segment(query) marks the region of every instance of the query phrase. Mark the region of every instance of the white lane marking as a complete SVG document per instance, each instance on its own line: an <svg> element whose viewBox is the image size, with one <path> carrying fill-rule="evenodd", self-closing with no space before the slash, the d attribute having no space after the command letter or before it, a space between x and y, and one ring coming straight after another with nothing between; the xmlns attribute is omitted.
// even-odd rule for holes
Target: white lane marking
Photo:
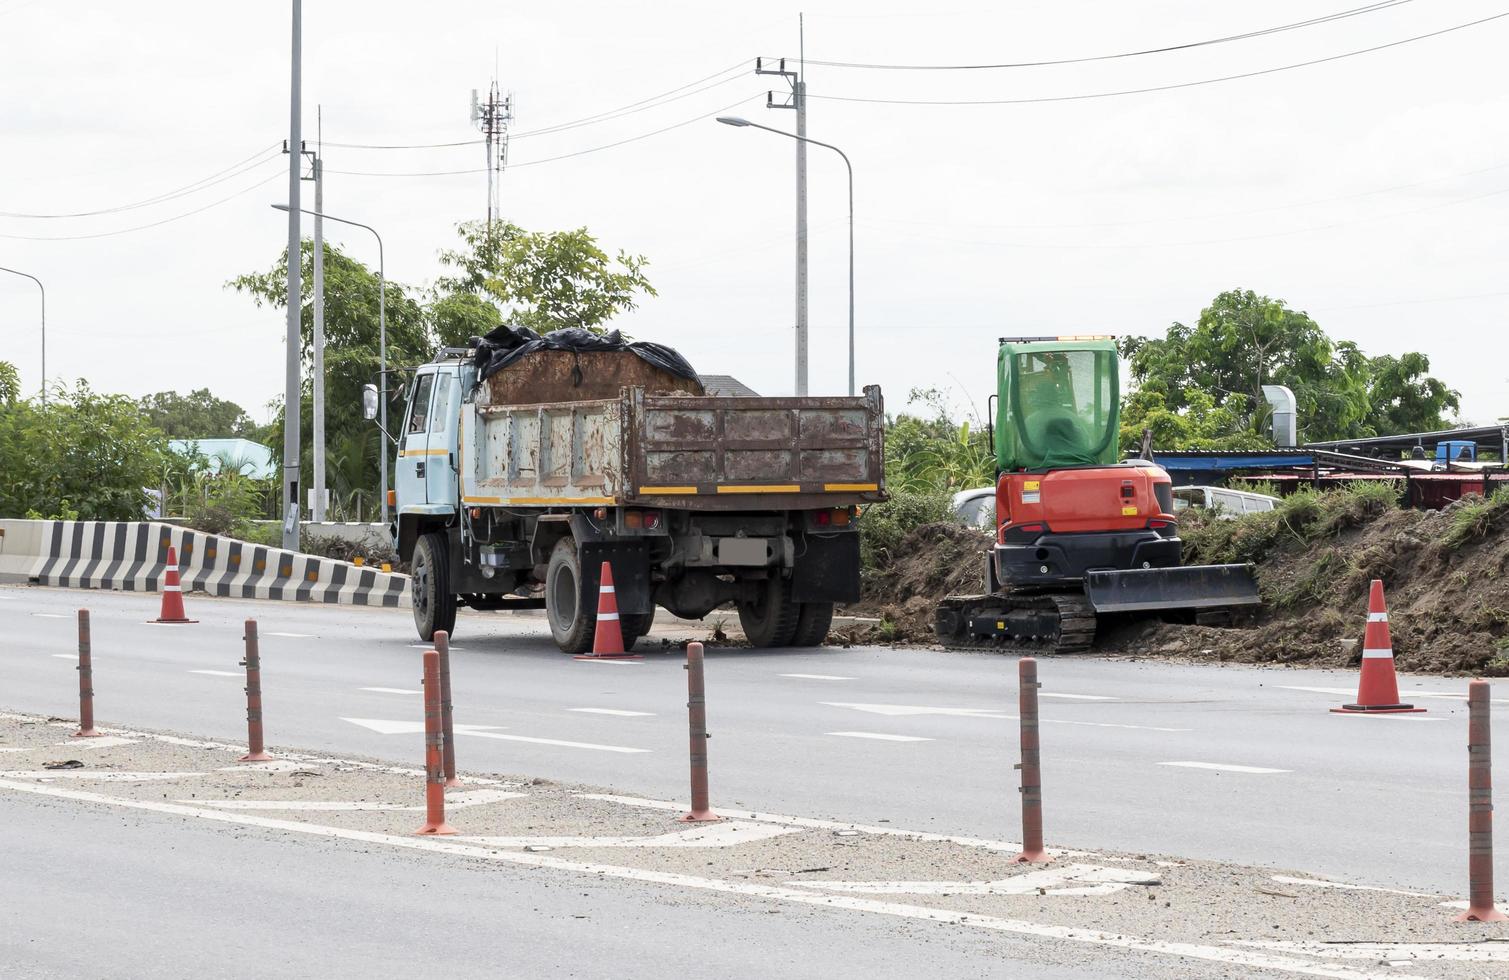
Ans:
<svg viewBox="0 0 1509 980"><path fill-rule="evenodd" d="M845 708L892 717L935 715L1013 721L1018 721L1019 717L991 709L938 707L878 704L819 702L824 705ZM1040 723L1166 732L1188 732L1193 729L1075 720L1042 718Z"/></svg>
<svg viewBox="0 0 1509 980"><path fill-rule="evenodd" d="M423 690L413 689L382 687L362 687L358 689L369 692L402 695L421 695Z"/></svg>
<svg viewBox="0 0 1509 980"><path fill-rule="evenodd" d="M0 753L10 753L31 751L32 750L26 747L6 746L0 746Z"/></svg>
<svg viewBox="0 0 1509 980"><path fill-rule="evenodd" d="M890 734L853 731L837 731L824 733L831 736L847 737L898 742L912 742L931 741L931 738Z"/></svg>
<svg viewBox="0 0 1509 980"><path fill-rule="evenodd" d="M835 681L852 680L856 678L846 676L819 674L797 673L784 673L777 676L789 678Z"/></svg>
<svg viewBox="0 0 1509 980"><path fill-rule="evenodd" d="M1365 980L1369 974L1283 955L1194 943L1164 941L1072 926L1055 925L847 896L814 894L807 890L568 860L536 853L516 853L450 840L376 833L147 800L133 800L39 784L3 781L0 788L82 802L97 803L274 830L467 857L517 865L751 897L806 906L836 908L983 929L996 932L1191 958L1209 962L1348 980Z"/></svg>
<svg viewBox="0 0 1509 980"><path fill-rule="evenodd" d="M573 658L577 662L582 662L609 665L642 665L643 661L639 659L630 659L620 658L584 656Z"/></svg>
<svg viewBox="0 0 1509 980"><path fill-rule="evenodd" d="M75 770L45 770L0 771L0 777L14 779L33 779L42 780L65 779L79 779L132 782L172 780L203 775L197 772L140 772L105 770L101 771Z"/></svg>
<svg viewBox="0 0 1509 980"><path fill-rule="evenodd" d="M274 758L269 760L254 762L239 762L231 766L220 767L218 771L227 772L261 771L276 772L306 771L321 763L285 758Z"/></svg>
<svg viewBox="0 0 1509 980"><path fill-rule="evenodd" d="M1279 883L1313 886L1317 887L1350 890L1372 891L1416 897L1434 898L1439 897L1431 893L1425 893L1381 887L1313 879L1309 879L1280 875L1272 875L1269 879Z"/></svg>
<svg viewBox="0 0 1509 980"><path fill-rule="evenodd" d="M188 673L212 676L241 678L245 676L243 672L228 671L208 669L190 669Z"/></svg>
<svg viewBox="0 0 1509 980"><path fill-rule="evenodd" d="M1132 885L1158 885L1160 881L1158 874L1084 864L1071 864L1057 867L1034 870L1005 879L987 881L795 881L801 887L861 894L970 895L1027 895L1038 894L1070 896L1106 895L1121 891Z"/></svg>
<svg viewBox="0 0 1509 980"><path fill-rule="evenodd" d="M435 644L429 644L417 643L408 645L412 649L416 649L426 651L435 649ZM448 649L453 652L465 649L464 647L452 645Z"/></svg>
<svg viewBox="0 0 1509 980"><path fill-rule="evenodd" d="M55 747L67 746L81 748L94 749L137 744L137 740L116 736L105 735L107 736L80 738L71 738L65 742L54 743Z"/></svg>
<svg viewBox="0 0 1509 980"><path fill-rule="evenodd" d="M1188 761L1159 762L1158 765L1167 766L1255 774L1268 774L1289 773L1293 770L1228 764Z"/></svg>
<svg viewBox="0 0 1509 980"><path fill-rule="evenodd" d="M64 614L43 613L35 612L30 615L39 618L62 619L70 618Z"/></svg>
<svg viewBox="0 0 1509 980"><path fill-rule="evenodd" d="M1365 942L1338 944L1322 942L1291 942L1268 940L1228 940L1234 945L1338 959L1360 959L1378 962L1442 960L1493 962L1509 962L1509 945L1501 940L1486 939L1477 942L1423 943L1395 943Z"/></svg>
<svg viewBox="0 0 1509 980"><path fill-rule="evenodd" d="M605 715L619 717L647 717L654 716L654 713L640 711L606 708L580 707L567 709L574 712Z"/></svg>
<svg viewBox="0 0 1509 980"><path fill-rule="evenodd" d="M1356 688L1274 685L1278 689L1327 694L1349 697L1354 697L1357 693ZM1415 690L1400 691L1401 698L1430 698L1460 701L1466 701L1468 695L1445 692L1431 692ZM1509 699L1492 698L1494 703L1509 703Z"/></svg>
<svg viewBox="0 0 1509 980"><path fill-rule="evenodd" d="M288 638L314 638L313 634L307 634L288 632L263 632L261 636Z"/></svg>
<svg viewBox="0 0 1509 980"><path fill-rule="evenodd" d="M459 839L483 845L502 848L547 847L604 847L627 848L656 847L682 848L691 847L730 847L800 832L797 828L779 827L749 822L728 821L649 837L606 836L600 837L517 837L467 836Z"/></svg>
<svg viewBox="0 0 1509 980"><path fill-rule="evenodd" d="M651 751L647 749L535 737L508 735L487 731L471 731L463 732L458 727L457 734L466 734L480 737L534 744L547 745L601 751L624 754L632 754L647 753Z"/></svg>
<svg viewBox="0 0 1509 980"><path fill-rule="evenodd" d="M51 657L73 661L77 661L78 657L74 654L63 654L55 653L50 655Z"/></svg>
<svg viewBox="0 0 1509 980"><path fill-rule="evenodd" d="M426 805L410 805L360 801L324 801L312 800L290 801L264 800L179 800L180 803L209 806L221 809L244 811L362 811L423 812ZM524 797L528 794L496 790L477 790L446 794L446 804L449 809L470 807L510 799Z"/></svg>
<svg viewBox="0 0 1509 980"><path fill-rule="evenodd" d="M399 720L341 717L342 720L384 735L424 733L425 728L424 721ZM456 724L452 726L457 734L481 734L503 726L470 725Z"/></svg>
<svg viewBox="0 0 1509 980"><path fill-rule="evenodd" d="M1044 698L1053 698L1068 699L1090 701L1113 701L1120 700L1112 696L1106 696L1079 694L1039 691L1039 697Z"/></svg>

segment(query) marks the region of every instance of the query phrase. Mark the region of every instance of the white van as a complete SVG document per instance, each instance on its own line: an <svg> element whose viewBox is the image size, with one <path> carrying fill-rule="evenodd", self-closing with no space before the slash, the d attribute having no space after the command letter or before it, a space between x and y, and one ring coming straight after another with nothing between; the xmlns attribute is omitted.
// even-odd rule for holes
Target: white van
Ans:
<svg viewBox="0 0 1509 980"><path fill-rule="evenodd" d="M1230 519L1242 514L1269 511L1273 510L1279 502L1279 498L1264 494L1213 486L1183 486L1173 488L1174 510L1176 515L1191 507L1203 508L1217 512L1218 516Z"/></svg>

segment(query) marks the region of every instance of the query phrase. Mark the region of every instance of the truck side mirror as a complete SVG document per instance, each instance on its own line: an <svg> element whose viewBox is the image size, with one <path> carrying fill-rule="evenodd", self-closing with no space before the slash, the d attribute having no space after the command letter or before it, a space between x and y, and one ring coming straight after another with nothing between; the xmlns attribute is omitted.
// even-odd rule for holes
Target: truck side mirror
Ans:
<svg viewBox="0 0 1509 980"><path fill-rule="evenodd" d="M362 399L363 415L366 420L376 420L378 413L380 396L376 385L370 383L363 386L362 393Z"/></svg>

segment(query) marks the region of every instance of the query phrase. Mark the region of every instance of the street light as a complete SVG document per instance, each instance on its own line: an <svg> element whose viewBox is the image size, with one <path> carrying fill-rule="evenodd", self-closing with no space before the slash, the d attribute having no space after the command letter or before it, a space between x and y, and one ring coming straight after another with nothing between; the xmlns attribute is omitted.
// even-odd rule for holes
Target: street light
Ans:
<svg viewBox="0 0 1509 980"><path fill-rule="evenodd" d="M301 213L364 229L372 233L377 241L379 252L379 308L380 330L380 374L383 396L380 402L380 426L384 433L382 446L380 468L381 489L380 493L381 521L385 524L389 522L388 487L387 405L386 390L387 381L386 350L384 249L380 234L369 225L310 209L300 209ZM274 208L284 211L290 210L287 204L273 204Z"/></svg>
<svg viewBox="0 0 1509 980"><path fill-rule="evenodd" d="M41 291L41 358L42 378L41 397L44 408L47 402L46 358L45 299L45 288L40 279L28 273L5 267L0 267L0 272L6 272L29 279L36 283Z"/></svg>
<svg viewBox="0 0 1509 980"><path fill-rule="evenodd" d="M753 127L788 137L798 141L828 148L839 154L848 169L849 187L849 306L848 329L849 337L848 380L848 392L851 397L855 394L855 344L854 321L854 232L853 177L852 165L846 154L834 145L753 122L741 117L719 116L716 122L735 127Z"/></svg>

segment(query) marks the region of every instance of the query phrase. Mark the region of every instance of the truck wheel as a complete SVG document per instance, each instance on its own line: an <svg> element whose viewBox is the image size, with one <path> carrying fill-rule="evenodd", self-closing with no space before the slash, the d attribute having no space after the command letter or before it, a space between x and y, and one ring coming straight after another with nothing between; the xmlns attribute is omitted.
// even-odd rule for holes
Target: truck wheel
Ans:
<svg viewBox="0 0 1509 980"><path fill-rule="evenodd" d="M833 603L802 603L790 645L800 647L813 647L822 645L826 639L832 624L834 609Z"/></svg>
<svg viewBox="0 0 1509 980"><path fill-rule="evenodd" d="M790 643L797 627L799 605L790 600L790 581L777 576L771 578L762 590L758 599L752 602L741 601L737 605L741 627L752 646L765 648L785 646Z"/></svg>
<svg viewBox="0 0 1509 980"><path fill-rule="evenodd" d="M620 621L621 629L625 651L631 651L638 640L648 634L653 624L656 613L652 612L647 614L621 614Z"/></svg>
<svg viewBox="0 0 1509 980"><path fill-rule="evenodd" d="M560 650L573 655L588 652L592 647L596 617L596 597L583 595L580 561L574 539L567 537L558 541L551 553L547 569L545 594L547 615L553 638Z"/></svg>
<svg viewBox="0 0 1509 980"><path fill-rule="evenodd" d="M411 581L411 593L414 621L420 638L424 643L432 642L436 630L444 630L453 635L457 609L456 594L451 590L447 540L443 532L430 532L419 537L413 553Z"/></svg>

